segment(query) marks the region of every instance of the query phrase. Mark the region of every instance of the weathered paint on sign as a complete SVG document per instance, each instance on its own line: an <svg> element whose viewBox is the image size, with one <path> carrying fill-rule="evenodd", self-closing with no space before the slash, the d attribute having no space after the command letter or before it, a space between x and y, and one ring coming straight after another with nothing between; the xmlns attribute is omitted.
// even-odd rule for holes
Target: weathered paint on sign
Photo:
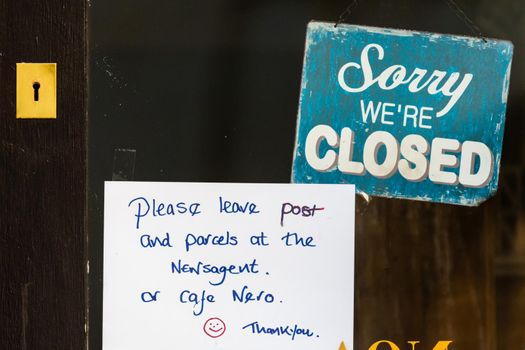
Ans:
<svg viewBox="0 0 525 350"><path fill-rule="evenodd" d="M328 23L311 22L308 27L303 71L292 177L292 181L298 183L354 183L360 192L372 195L467 205L476 205L493 195L497 189L513 45L505 41L386 29Z"/></svg>

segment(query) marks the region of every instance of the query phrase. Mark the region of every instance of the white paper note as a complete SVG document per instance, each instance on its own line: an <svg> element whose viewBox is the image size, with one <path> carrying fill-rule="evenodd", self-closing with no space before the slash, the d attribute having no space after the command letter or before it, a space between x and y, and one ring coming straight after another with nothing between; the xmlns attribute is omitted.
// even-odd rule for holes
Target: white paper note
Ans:
<svg viewBox="0 0 525 350"><path fill-rule="evenodd" d="M351 348L353 341L354 259L354 227L355 193L353 185L327 185L105 182L104 249L103 350L164 349L168 350L247 349L253 350L284 349L318 350L339 349L342 342Z"/></svg>

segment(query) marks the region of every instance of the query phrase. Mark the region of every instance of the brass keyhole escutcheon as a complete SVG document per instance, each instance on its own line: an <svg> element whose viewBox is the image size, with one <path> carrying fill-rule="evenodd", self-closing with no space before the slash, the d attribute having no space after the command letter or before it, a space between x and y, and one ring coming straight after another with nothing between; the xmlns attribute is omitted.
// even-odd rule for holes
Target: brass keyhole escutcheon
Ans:
<svg viewBox="0 0 525 350"><path fill-rule="evenodd" d="M57 115L57 63L16 63L16 119L56 119Z"/></svg>

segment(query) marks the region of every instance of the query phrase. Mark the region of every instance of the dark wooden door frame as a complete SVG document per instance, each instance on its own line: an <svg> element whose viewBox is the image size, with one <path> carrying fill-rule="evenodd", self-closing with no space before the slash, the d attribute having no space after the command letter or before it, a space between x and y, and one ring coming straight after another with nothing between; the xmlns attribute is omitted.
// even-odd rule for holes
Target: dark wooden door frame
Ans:
<svg viewBox="0 0 525 350"><path fill-rule="evenodd" d="M87 89L86 2L57 0L0 0L0 349L85 349L87 345L87 236L85 227L86 219L86 161ZM56 120L15 119L16 62L57 62L58 115Z"/></svg>

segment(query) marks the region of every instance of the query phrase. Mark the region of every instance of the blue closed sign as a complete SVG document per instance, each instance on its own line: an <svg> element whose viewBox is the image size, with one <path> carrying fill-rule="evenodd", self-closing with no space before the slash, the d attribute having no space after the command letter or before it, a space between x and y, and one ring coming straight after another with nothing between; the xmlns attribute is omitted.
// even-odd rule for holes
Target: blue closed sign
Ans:
<svg viewBox="0 0 525 350"><path fill-rule="evenodd" d="M354 183L358 191L371 195L466 205L477 205L495 193L497 188L513 47L510 42L504 41L346 25L335 26L331 23L312 22L308 25L292 177L295 183Z"/></svg>

